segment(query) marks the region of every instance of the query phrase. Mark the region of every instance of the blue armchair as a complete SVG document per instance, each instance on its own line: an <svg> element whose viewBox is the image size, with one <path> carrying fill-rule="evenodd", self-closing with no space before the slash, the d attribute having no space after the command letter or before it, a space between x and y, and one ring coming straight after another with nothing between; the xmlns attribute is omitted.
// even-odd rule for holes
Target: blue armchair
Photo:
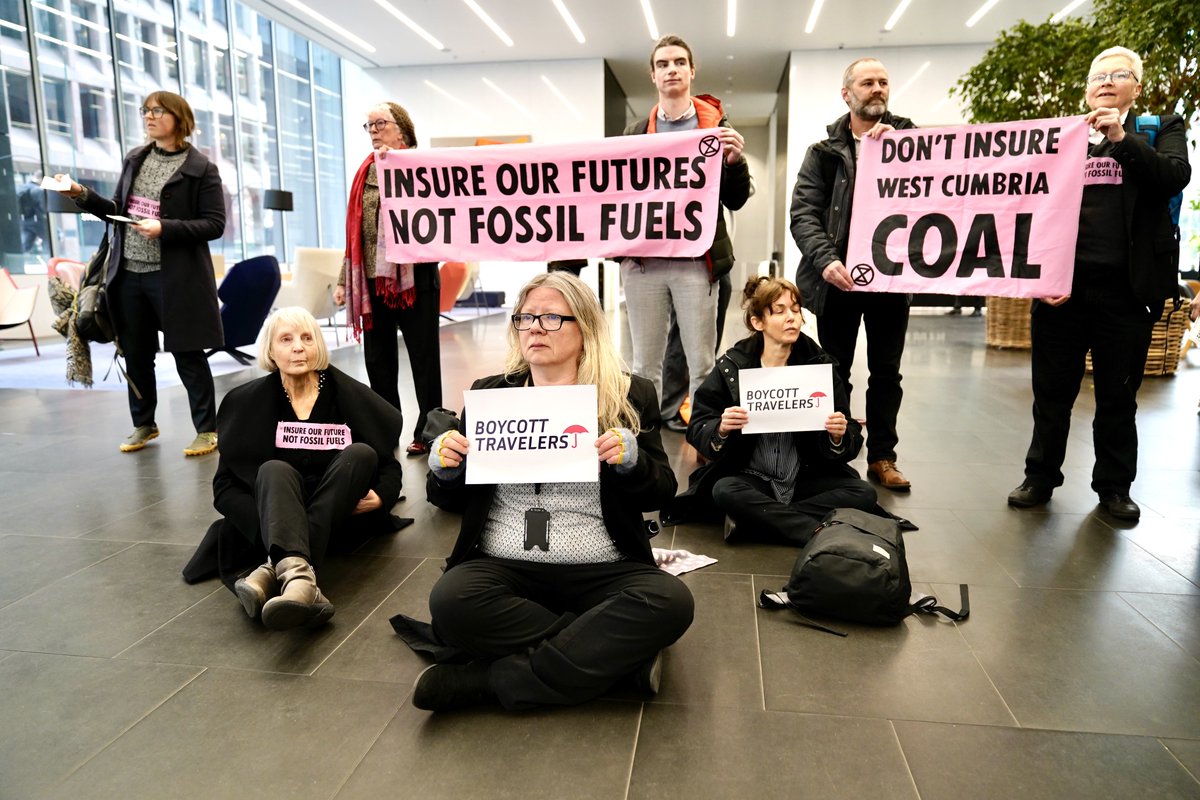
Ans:
<svg viewBox="0 0 1200 800"><path fill-rule="evenodd" d="M225 347L219 350L211 350L206 354L210 357L217 352L225 352L241 363L249 366L256 358L243 352L236 348L254 343L270 311L281 284L279 264L275 256L265 255L245 260L234 265L226 274L218 290L218 295L223 304L220 312L224 333Z"/></svg>

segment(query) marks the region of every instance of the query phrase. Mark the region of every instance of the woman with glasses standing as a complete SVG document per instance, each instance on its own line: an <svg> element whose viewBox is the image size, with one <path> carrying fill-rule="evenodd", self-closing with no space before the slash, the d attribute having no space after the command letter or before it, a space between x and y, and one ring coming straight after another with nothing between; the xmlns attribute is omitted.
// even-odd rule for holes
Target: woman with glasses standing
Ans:
<svg viewBox="0 0 1200 800"><path fill-rule="evenodd" d="M656 567L642 515L672 498L677 483L661 443L659 405L650 381L624 373L596 296L582 281L563 271L535 276L518 295L504 373L476 381L472 389L589 384L596 386L601 434L594 443L600 468L597 483L467 484L464 478L471 440L453 429L437 437L429 457L428 497L436 506L464 513L461 529L444 573L431 591L432 630L437 639L476 661L433 665L418 677L411 702L419 708L436 711L495 702L511 710L535 706L577 704L600 695L623 678L644 691L657 690L660 651L678 639L693 621L693 599L684 583Z"/></svg>
<svg viewBox="0 0 1200 800"><path fill-rule="evenodd" d="M353 179L347 211L345 260L334 294L335 303L348 306L348 319L356 335L363 337L365 362L371 388L400 411L397 328L403 336L412 370L418 410L412 443L407 446L408 455L422 455L430 451L422 436L428 412L442 404L439 325L440 281L436 263L397 264L386 261L383 238L379 237L379 189L375 159L377 154L384 158L388 151L416 147L415 129L406 109L390 101L370 108L363 129L370 136L373 152L362 162Z"/></svg>
<svg viewBox="0 0 1200 800"><path fill-rule="evenodd" d="M63 193L82 209L108 222L109 216L120 216L134 221L117 223L112 231L106 283L118 339L125 355L129 381L128 396L134 431L119 445L122 452L138 451L160 434L155 419L157 400L154 366L161 330L164 349L173 354L180 378L187 390L196 437L183 453L193 457L217 450L216 409L213 379L204 350L224 346L213 265L207 243L224 235L225 209L220 175L216 166L186 140L196 127L192 108L182 96L161 90L147 96L140 110L149 142L131 151L124 160L115 195L109 200L74 182Z"/></svg>
<svg viewBox="0 0 1200 800"><path fill-rule="evenodd" d="M1007 496L1010 507L1027 508L1045 504L1064 481L1063 469L1072 409L1080 388L1087 353L1091 350L1096 411L1092 422L1095 457L1091 483L1102 509L1113 518L1132 521L1140 518L1140 508L1129 494L1137 469L1136 395L1141 383L1153 327L1169 297L1178 296L1178 249L1168 208L1169 200L1186 186L1190 178L1184 119L1174 115L1138 118L1131 110L1142 91L1143 60L1130 49L1115 47L1101 52L1092 62L1085 88L1090 134L1071 294L1034 303L1031 322L1034 431L1025 464L1025 480Z"/></svg>

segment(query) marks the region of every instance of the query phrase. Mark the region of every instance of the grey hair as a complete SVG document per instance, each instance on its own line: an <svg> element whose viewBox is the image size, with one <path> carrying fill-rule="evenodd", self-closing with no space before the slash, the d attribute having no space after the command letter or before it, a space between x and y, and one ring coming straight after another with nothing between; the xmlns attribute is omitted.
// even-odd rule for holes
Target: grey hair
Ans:
<svg viewBox="0 0 1200 800"><path fill-rule="evenodd" d="M283 307L272 312L265 322L259 339L258 366L268 372L276 372L278 367L271 353L273 341L280 326L290 326L313 336L317 349L317 356L314 370L323 370L329 367L329 352L318 322L308 310L300 307Z"/></svg>
<svg viewBox="0 0 1200 800"><path fill-rule="evenodd" d="M1137 83L1141 83L1143 74L1143 60L1136 52L1124 47L1116 46L1104 50L1094 58L1089 69L1089 75L1094 73L1099 62L1110 57L1122 57L1129 61L1131 70Z"/></svg>

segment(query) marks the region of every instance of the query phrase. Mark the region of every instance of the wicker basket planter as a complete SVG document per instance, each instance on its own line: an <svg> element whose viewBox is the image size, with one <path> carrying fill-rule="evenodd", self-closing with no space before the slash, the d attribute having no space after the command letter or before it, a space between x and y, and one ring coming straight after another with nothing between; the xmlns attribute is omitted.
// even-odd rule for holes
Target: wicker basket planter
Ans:
<svg viewBox="0 0 1200 800"><path fill-rule="evenodd" d="M986 344L991 347L1001 348L1024 349L1031 349L1030 318L1032 299L1025 298L987 297Z"/></svg>

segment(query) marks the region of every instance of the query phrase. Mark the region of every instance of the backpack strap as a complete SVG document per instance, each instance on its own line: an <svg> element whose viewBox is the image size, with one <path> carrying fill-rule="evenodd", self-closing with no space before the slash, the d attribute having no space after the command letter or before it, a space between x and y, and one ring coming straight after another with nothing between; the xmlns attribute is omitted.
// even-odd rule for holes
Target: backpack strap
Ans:
<svg viewBox="0 0 1200 800"><path fill-rule="evenodd" d="M833 629L812 620L804 615L788 598L786 594L779 592L771 592L764 589L760 595L758 603L759 607L770 610L778 610L784 608L791 609L799 619L800 624L828 633L842 637L846 637L847 633Z"/></svg>
<svg viewBox="0 0 1200 800"><path fill-rule="evenodd" d="M956 621L966 620L970 615L968 588L966 584L960 584L960 610L956 611L939 605L936 597L931 595L915 594L915 601L910 604L908 614L920 613L934 615L941 614L951 620Z"/></svg>
<svg viewBox="0 0 1200 800"><path fill-rule="evenodd" d="M1157 134L1161 126L1161 118L1157 115L1142 115L1135 118L1135 132L1144 133L1148 136L1150 146L1155 147Z"/></svg>

